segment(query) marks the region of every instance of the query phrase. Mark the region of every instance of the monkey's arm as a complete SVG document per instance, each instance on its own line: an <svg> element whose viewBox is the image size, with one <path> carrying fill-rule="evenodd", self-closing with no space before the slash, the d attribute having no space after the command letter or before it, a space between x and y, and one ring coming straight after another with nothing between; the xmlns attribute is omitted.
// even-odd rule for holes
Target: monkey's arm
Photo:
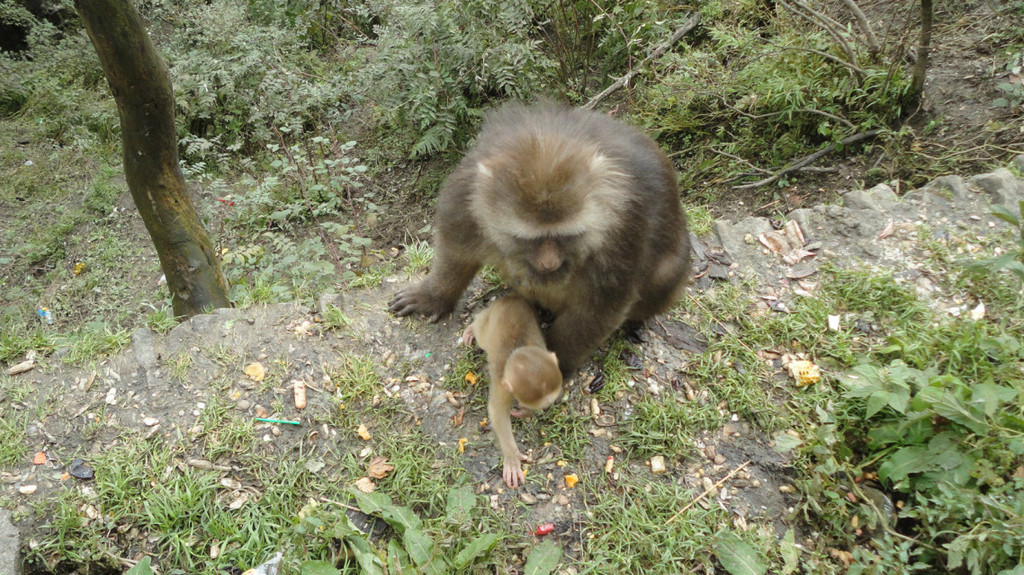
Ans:
<svg viewBox="0 0 1024 575"><path fill-rule="evenodd" d="M623 323L626 317L622 304L604 302L596 305L585 304L571 307L560 313L551 326L547 335L548 348L557 354L559 367L564 375L568 375L576 371L596 348Z"/></svg>
<svg viewBox="0 0 1024 575"><path fill-rule="evenodd" d="M415 285L401 289L389 303L389 310L399 317L415 313L427 316L431 322L436 322L451 313L462 294L480 267L480 263L475 258L467 257L461 253L454 253L460 250L449 246L441 239L435 247L435 261L431 271L423 281Z"/></svg>
<svg viewBox="0 0 1024 575"><path fill-rule="evenodd" d="M502 475L505 482L511 489L517 489L519 485L525 482L525 476L522 470L521 457L512 431L510 415L513 399L512 395L501 385L500 380L495 380L493 371L490 387L490 394L488 400L488 414L502 453L503 471Z"/></svg>

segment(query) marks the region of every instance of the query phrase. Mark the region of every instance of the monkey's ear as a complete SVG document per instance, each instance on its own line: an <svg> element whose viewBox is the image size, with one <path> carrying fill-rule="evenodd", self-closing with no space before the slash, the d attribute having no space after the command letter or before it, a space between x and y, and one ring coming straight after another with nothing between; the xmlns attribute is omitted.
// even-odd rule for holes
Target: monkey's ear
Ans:
<svg viewBox="0 0 1024 575"><path fill-rule="evenodd" d="M484 177L489 178L493 176L491 168L481 161L477 163L477 169L479 174Z"/></svg>
<svg viewBox="0 0 1024 575"><path fill-rule="evenodd" d="M556 353L552 351L548 352L555 363L556 366L558 366L558 359Z"/></svg>

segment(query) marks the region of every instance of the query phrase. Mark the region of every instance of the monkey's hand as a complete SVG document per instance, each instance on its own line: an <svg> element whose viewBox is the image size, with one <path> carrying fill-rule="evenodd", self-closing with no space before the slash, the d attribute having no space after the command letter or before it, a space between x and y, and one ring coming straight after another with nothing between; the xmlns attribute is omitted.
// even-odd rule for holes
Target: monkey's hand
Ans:
<svg viewBox="0 0 1024 575"><path fill-rule="evenodd" d="M505 457L503 460L503 478L507 486L512 489L517 489L520 484L525 484L525 476L522 470L521 462L519 457L511 458Z"/></svg>
<svg viewBox="0 0 1024 575"><path fill-rule="evenodd" d="M425 315L431 323L435 323L450 314L454 306L454 302L446 302L432 294L428 282L423 282L400 290L389 303L389 310L397 316L402 317L414 314Z"/></svg>
<svg viewBox="0 0 1024 575"><path fill-rule="evenodd" d="M473 324L469 324L465 329L462 336L462 343L465 345L470 346L474 343L475 336L473 328Z"/></svg>

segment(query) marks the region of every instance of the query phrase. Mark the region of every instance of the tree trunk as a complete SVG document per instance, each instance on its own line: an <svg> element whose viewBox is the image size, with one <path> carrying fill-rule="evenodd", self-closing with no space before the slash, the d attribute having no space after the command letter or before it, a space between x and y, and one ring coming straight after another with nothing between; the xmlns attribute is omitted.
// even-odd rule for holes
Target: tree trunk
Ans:
<svg viewBox="0 0 1024 575"><path fill-rule="evenodd" d="M933 13L932 0L921 0L921 26L919 44L917 50L916 59L913 69L910 97L915 104L921 100L923 96L927 70L929 63L929 54L933 20Z"/></svg>
<svg viewBox="0 0 1024 575"><path fill-rule="evenodd" d="M167 67L155 49L131 0L76 0L76 6L101 63L118 108L121 125L125 176L135 204L154 243L171 295L175 316L190 317L212 308L229 307L226 284L211 242L199 219L178 163L177 140L174 118L173 92Z"/></svg>

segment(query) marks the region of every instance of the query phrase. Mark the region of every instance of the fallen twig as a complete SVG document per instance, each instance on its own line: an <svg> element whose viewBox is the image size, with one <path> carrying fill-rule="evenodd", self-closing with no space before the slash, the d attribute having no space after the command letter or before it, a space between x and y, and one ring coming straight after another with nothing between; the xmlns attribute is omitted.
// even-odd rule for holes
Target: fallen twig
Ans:
<svg viewBox="0 0 1024 575"><path fill-rule="evenodd" d="M818 151L797 160L793 162L786 167L769 177L752 183L735 186L732 189L745 189L756 188L776 181L786 174L800 169L828 154L836 149L838 145L846 146L878 135L883 130L877 129L853 135L846 138L837 143L832 143Z"/></svg>
<svg viewBox="0 0 1024 575"><path fill-rule="evenodd" d="M671 523L694 505L707 496L711 492L720 487L733 476L752 462L749 460L739 466L698 496L692 501L681 509L665 523Z"/></svg>
<svg viewBox="0 0 1024 575"><path fill-rule="evenodd" d="M700 21L700 14L695 14L675 31L671 37L660 44L646 57L635 67L612 84L600 93L592 98L580 108L585 109L591 109L598 103L603 100L609 95L622 87L632 80L643 68L648 62L659 57L684 36L695 28Z"/></svg>

